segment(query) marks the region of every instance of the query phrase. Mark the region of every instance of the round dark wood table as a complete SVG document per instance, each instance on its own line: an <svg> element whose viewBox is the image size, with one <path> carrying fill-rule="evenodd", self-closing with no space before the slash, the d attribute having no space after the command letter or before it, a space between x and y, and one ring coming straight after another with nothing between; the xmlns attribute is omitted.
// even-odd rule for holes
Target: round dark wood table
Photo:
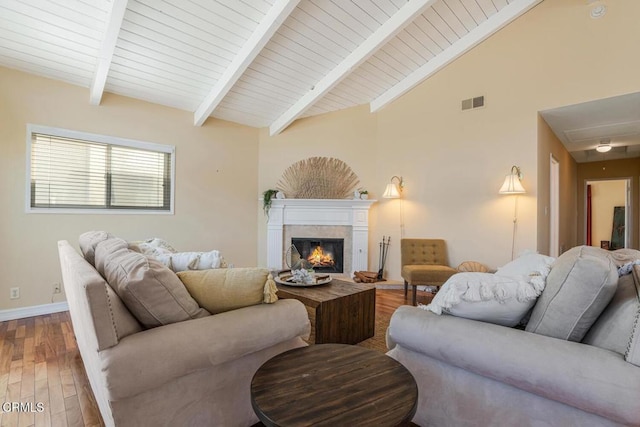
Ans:
<svg viewBox="0 0 640 427"><path fill-rule="evenodd" d="M276 356L264 363L254 375L251 385L251 403L256 414L264 426L386 426L409 425L416 411L418 394L416 382L410 372L397 361L379 352L361 347L341 344L320 344L291 350Z"/></svg>

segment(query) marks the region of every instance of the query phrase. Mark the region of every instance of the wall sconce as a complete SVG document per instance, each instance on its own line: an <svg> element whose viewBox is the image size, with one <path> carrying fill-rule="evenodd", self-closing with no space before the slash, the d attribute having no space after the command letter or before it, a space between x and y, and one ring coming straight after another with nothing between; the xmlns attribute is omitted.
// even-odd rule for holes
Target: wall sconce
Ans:
<svg viewBox="0 0 640 427"><path fill-rule="evenodd" d="M517 227L517 213L518 199L517 195L527 193L521 183L523 175L519 167L514 165L511 169L510 173L506 176L503 184L498 193L507 195L512 194L516 195L514 203L514 216L513 221L512 244L512 261L515 256L515 243Z"/></svg>
<svg viewBox="0 0 640 427"><path fill-rule="evenodd" d="M392 199L400 198L404 187L404 182L402 177L393 176L390 183L387 185L385 190L382 196L383 198ZM394 183L394 179L398 180L398 184Z"/></svg>
<svg viewBox="0 0 640 427"><path fill-rule="evenodd" d="M500 194L520 194L527 193L521 183L523 175L519 167L514 165L512 166L510 174L506 176L503 184L499 191Z"/></svg>

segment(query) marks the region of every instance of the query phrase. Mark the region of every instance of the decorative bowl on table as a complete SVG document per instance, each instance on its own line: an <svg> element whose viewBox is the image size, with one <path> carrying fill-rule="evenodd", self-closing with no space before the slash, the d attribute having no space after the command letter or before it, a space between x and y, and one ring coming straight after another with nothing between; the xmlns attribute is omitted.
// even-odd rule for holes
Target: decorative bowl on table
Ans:
<svg viewBox="0 0 640 427"><path fill-rule="evenodd" d="M317 273L307 270L301 269L299 270L286 270L278 274L274 280L278 283L289 286L300 286L304 287L322 285L330 282L331 278L330 274L322 273Z"/></svg>

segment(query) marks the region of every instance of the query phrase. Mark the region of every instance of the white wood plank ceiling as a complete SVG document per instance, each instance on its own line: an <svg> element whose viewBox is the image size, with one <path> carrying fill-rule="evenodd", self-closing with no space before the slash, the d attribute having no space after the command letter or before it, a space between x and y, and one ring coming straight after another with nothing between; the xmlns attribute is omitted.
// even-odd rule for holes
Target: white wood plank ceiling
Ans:
<svg viewBox="0 0 640 427"><path fill-rule="evenodd" d="M296 119L369 103L372 112L379 110L543 0L124 0L0 0L0 65L89 88L89 102L99 104L105 91L194 112L194 125L200 125L211 116L255 127L269 127L272 135L281 132Z"/></svg>

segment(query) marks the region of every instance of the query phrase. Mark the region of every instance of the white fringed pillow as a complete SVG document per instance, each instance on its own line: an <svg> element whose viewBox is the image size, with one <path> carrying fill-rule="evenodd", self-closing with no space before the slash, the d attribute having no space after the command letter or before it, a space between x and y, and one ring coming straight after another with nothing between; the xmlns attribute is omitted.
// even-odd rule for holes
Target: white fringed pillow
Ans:
<svg viewBox="0 0 640 427"><path fill-rule="evenodd" d="M176 253L176 250L165 240L157 237L141 241L137 241L129 242L129 248L146 256L157 257L155 256L166 254Z"/></svg>
<svg viewBox="0 0 640 427"><path fill-rule="evenodd" d="M536 253L528 253L523 255L522 255L501 267L494 273L497 275L511 277L528 277L534 275L539 275L545 278L549 274L551 265L552 265L556 258Z"/></svg>
<svg viewBox="0 0 640 427"><path fill-rule="evenodd" d="M544 288L545 282L543 275L539 275L523 278L501 276L489 273L467 272L453 275L448 279L435 296L430 304L420 307L439 315L445 313L456 316L511 327L517 325L533 306Z"/></svg>
<svg viewBox="0 0 640 427"><path fill-rule="evenodd" d="M129 248L144 255L155 259L176 272L191 270L200 270L215 269L225 267L226 263L218 250L214 250L206 252L178 252L167 242L160 238L153 238L143 241L129 242Z"/></svg>
<svg viewBox="0 0 640 427"><path fill-rule="evenodd" d="M155 258L175 272L178 272L190 270L204 270L221 268L222 264L222 258L218 250L215 250L207 252L179 252L156 255Z"/></svg>

